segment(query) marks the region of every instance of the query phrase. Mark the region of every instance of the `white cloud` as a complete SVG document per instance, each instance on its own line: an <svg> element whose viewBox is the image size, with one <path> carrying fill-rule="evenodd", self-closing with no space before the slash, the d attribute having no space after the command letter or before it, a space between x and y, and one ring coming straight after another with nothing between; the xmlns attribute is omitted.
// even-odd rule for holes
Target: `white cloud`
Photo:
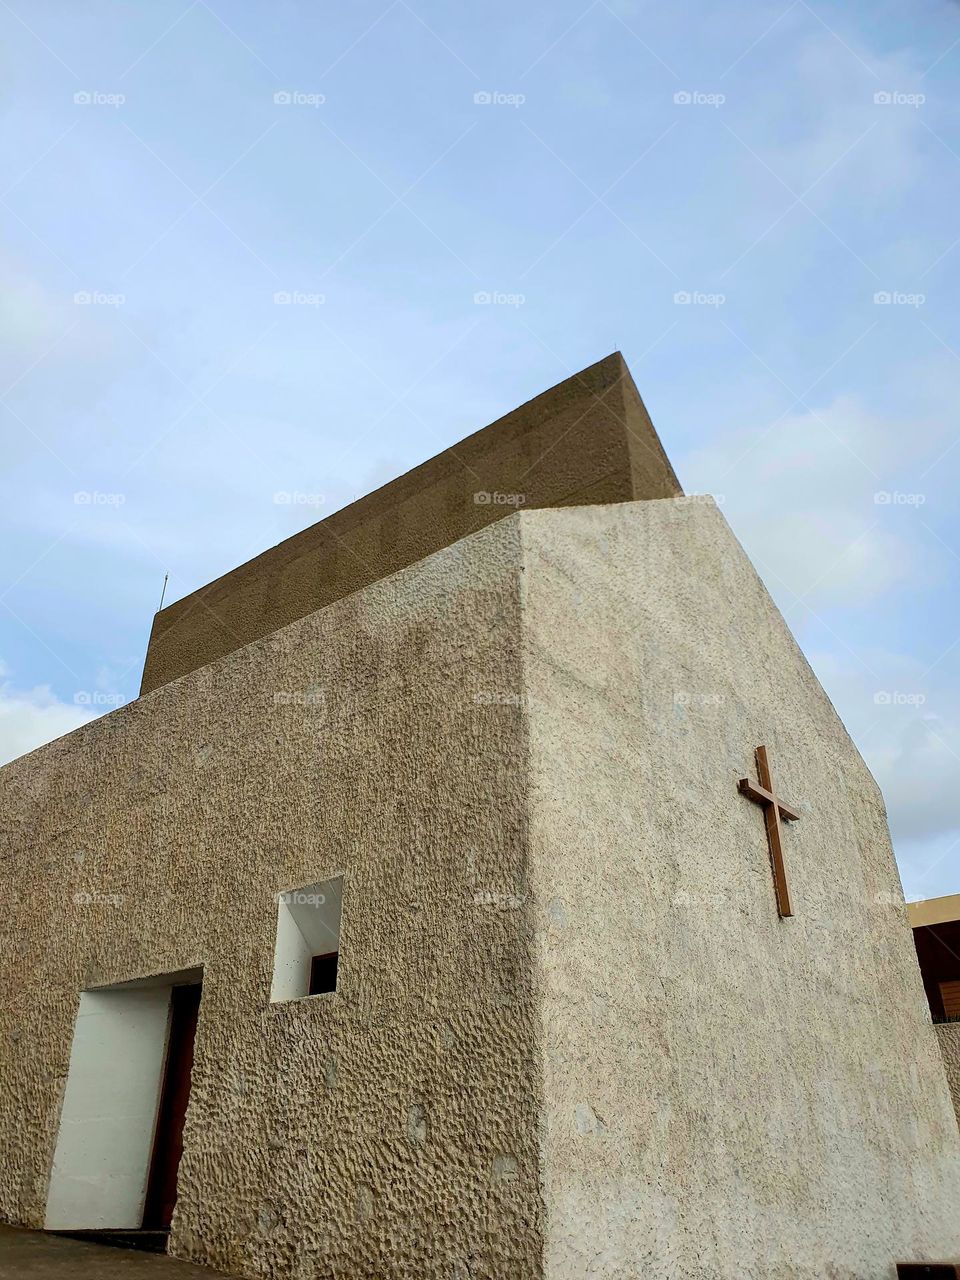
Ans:
<svg viewBox="0 0 960 1280"><path fill-rule="evenodd" d="M4 764L41 746L95 718L95 713L86 706L62 702L45 684L29 689L18 689L6 680L0 685L0 764ZM0 661L0 676L9 673L6 665Z"/></svg>
<svg viewBox="0 0 960 1280"><path fill-rule="evenodd" d="M0 373L5 380L19 379L35 361L44 362L54 356L58 364L78 369L92 360L109 355L114 350L108 328L101 323L96 309L75 305L73 293L57 293L45 286L23 266L9 258L0 259Z"/></svg>
<svg viewBox="0 0 960 1280"><path fill-rule="evenodd" d="M68 327L69 322L75 318L61 300L57 300L35 280L24 275L16 276L4 268L1 272L4 285L0 302L0 340L9 354L12 343L27 348L32 344L51 342Z"/></svg>
<svg viewBox="0 0 960 1280"><path fill-rule="evenodd" d="M917 426L887 421L868 411L855 396L838 396L825 406L791 414L776 423L752 426L727 435L722 442L682 458L678 468L688 492L713 492L721 498L724 513L770 589L786 610L800 597L811 608L840 603L853 606L868 604L899 584L935 580L938 562L913 521L917 508L876 502L876 494L901 488L891 477L901 473L901 453L917 446Z"/></svg>
<svg viewBox="0 0 960 1280"><path fill-rule="evenodd" d="M885 794L894 835L906 839L930 838L960 829L960 790L956 784L960 773L960 733L940 716L933 713L906 718L894 729L864 742L864 753Z"/></svg>
<svg viewBox="0 0 960 1280"><path fill-rule="evenodd" d="M921 167L925 121L919 113L924 108L875 102L876 93L919 93L923 91L922 67L909 51L880 54L850 37L845 44L827 30L815 29L797 43L793 92L783 97L783 112L803 115L805 127L796 139L777 142L767 158L776 172L799 193L816 183L810 202L816 207L832 192L845 197L852 184L862 198L899 197ZM777 139L789 139L789 121L779 120L775 132Z"/></svg>
<svg viewBox="0 0 960 1280"><path fill-rule="evenodd" d="M895 847L908 891L929 895L960 891L960 842L960 796L960 695L950 683L949 659L933 667L902 654L867 649L859 662L854 656L823 652L810 654L811 663L826 688L883 792Z"/></svg>
<svg viewBox="0 0 960 1280"><path fill-rule="evenodd" d="M898 842L897 853L905 896L909 901L951 894L960 891L960 830L930 839L916 842L906 841Z"/></svg>

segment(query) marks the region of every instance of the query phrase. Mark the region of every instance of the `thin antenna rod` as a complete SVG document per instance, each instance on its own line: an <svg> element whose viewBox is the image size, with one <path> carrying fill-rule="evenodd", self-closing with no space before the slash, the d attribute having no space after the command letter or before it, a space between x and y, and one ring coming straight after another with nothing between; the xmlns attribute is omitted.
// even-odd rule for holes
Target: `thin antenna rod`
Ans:
<svg viewBox="0 0 960 1280"><path fill-rule="evenodd" d="M165 573L160 600L157 612L161 611L163 607L163 603L167 584L169 577L169 573Z"/></svg>

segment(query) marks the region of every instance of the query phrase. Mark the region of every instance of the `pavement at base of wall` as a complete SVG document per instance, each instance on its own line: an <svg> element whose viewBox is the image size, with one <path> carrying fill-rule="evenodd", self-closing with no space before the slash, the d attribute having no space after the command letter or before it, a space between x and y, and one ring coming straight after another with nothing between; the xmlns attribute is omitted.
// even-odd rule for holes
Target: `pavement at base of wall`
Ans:
<svg viewBox="0 0 960 1280"><path fill-rule="evenodd" d="M131 1280L219 1280L220 1273L159 1254L97 1245L43 1232L0 1225L0 1280Z"/></svg>

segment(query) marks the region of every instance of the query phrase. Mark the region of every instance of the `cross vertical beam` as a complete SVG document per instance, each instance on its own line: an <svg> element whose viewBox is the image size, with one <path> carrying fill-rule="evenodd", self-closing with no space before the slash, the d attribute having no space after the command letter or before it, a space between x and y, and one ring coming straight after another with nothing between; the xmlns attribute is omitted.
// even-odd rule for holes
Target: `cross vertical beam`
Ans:
<svg viewBox="0 0 960 1280"><path fill-rule="evenodd" d="M772 870L778 910L781 918L791 917L793 913L783 855L782 840L782 821L797 821L800 816L798 812L778 798L774 789L766 748L761 745L756 748L755 755L759 786L754 784L747 778L739 779L738 790L749 799L763 807Z"/></svg>

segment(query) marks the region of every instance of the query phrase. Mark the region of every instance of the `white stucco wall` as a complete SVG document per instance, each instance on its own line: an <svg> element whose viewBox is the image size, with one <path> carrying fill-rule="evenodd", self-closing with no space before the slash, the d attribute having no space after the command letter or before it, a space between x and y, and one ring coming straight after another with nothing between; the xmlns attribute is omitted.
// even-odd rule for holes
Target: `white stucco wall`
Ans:
<svg viewBox="0 0 960 1280"><path fill-rule="evenodd" d="M271 996L271 1002L286 1001L302 997L308 991L312 951L298 926L293 914L283 899L283 895L279 895L277 907L277 928Z"/></svg>
<svg viewBox="0 0 960 1280"><path fill-rule="evenodd" d="M545 1090L542 1152L546 1217L546 1274L552 1280L824 1280L890 1280L895 1260L960 1257L960 1143L914 955L879 790L718 509L699 500L522 513L526 692L531 750L531 878L536 903ZM796 916L778 918L762 813L737 792L737 778L755 775L754 748L767 745L776 785L802 816L785 830L785 855Z"/></svg>

